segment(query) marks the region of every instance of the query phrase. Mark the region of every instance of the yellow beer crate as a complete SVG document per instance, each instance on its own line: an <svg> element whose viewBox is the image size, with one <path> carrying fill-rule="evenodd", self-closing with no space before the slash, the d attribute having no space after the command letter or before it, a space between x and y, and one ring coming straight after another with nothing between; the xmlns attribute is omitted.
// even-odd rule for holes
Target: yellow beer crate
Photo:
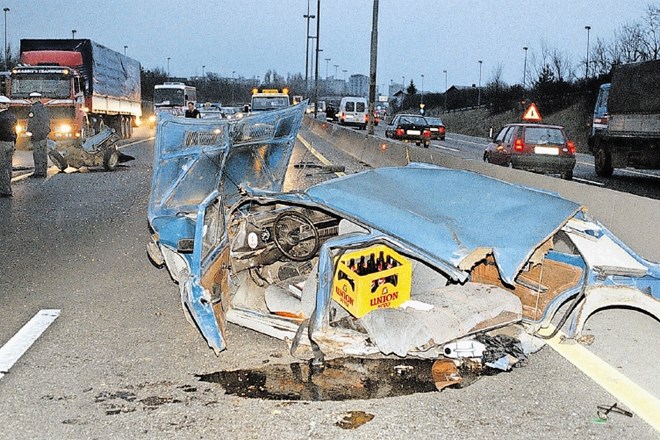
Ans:
<svg viewBox="0 0 660 440"><path fill-rule="evenodd" d="M412 264L405 258L385 245L376 245L371 247L343 254L339 260L332 287L332 298L351 314L358 318L377 308L394 308L399 306L410 298L411 288ZM368 267L361 270L357 267L359 261L367 261L372 273L361 275L357 273L368 271ZM351 260L354 264L351 268Z"/></svg>

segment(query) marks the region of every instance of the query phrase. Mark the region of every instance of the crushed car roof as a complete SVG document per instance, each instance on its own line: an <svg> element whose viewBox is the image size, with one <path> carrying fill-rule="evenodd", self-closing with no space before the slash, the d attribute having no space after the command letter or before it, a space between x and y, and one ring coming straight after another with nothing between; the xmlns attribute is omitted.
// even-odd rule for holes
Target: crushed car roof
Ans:
<svg viewBox="0 0 660 440"><path fill-rule="evenodd" d="M512 283L516 275L538 247L557 231L580 209L580 205L553 194L520 186L467 171L448 169L426 164L412 164L405 167L375 169L331 180L309 188L304 192L316 202L332 210L349 215L414 247L418 251L452 263L456 268L469 255L480 250L492 251L501 276L505 282Z"/></svg>

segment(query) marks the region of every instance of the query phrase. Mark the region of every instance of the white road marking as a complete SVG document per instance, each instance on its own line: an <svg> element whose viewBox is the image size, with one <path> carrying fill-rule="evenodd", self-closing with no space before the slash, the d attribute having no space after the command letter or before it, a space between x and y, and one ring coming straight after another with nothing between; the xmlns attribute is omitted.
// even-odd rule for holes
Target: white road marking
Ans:
<svg viewBox="0 0 660 440"><path fill-rule="evenodd" d="M462 150L454 148L453 148L441 145L435 144L431 144L435 147L440 149L444 149L446 150L458 152Z"/></svg>
<svg viewBox="0 0 660 440"><path fill-rule="evenodd" d="M54 321L59 316L61 311L58 309L42 309L26 324L4 345L0 349L0 380L9 370L41 335Z"/></svg>
<svg viewBox="0 0 660 440"><path fill-rule="evenodd" d="M332 163L319 152L307 141L298 133L297 138L322 164L327 166ZM347 175L343 172L338 172L333 173L340 177Z"/></svg>
<svg viewBox="0 0 660 440"><path fill-rule="evenodd" d="M573 177L573 180L593 185L601 186L601 187L605 186L605 184L600 182L590 180L576 177Z"/></svg>
<svg viewBox="0 0 660 440"><path fill-rule="evenodd" d="M117 147L117 149L121 149L134 145L144 142L149 141L155 139L155 135L154 137L152 137L135 141L127 144L122 145Z"/></svg>

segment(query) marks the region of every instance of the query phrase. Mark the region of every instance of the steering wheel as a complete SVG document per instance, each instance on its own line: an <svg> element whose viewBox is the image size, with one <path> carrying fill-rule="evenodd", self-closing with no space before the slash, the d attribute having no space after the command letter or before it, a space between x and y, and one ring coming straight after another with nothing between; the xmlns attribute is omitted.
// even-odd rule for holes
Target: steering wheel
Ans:
<svg viewBox="0 0 660 440"><path fill-rule="evenodd" d="M279 214L274 221L273 226L273 239L277 248L281 251L283 255L294 261L305 261L311 259L316 253L320 245L319 233L317 229L308 217L296 211L287 211Z"/></svg>

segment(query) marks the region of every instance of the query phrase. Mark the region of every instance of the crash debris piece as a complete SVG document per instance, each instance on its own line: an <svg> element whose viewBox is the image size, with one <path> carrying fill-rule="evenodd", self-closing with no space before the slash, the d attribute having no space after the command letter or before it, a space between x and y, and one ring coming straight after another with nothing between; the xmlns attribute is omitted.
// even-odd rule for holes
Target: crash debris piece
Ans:
<svg viewBox="0 0 660 440"><path fill-rule="evenodd" d="M440 391L447 387L461 383L462 378L454 361L449 359L438 359L433 364L432 370L433 378L436 388Z"/></svg>
<svg viewBox="0 0 660 440"><path fill-rule="evenodd" d="M374 419L374 415L363 411L350 411L339 421L335 425L343 429L355 429Z"/></svg>

